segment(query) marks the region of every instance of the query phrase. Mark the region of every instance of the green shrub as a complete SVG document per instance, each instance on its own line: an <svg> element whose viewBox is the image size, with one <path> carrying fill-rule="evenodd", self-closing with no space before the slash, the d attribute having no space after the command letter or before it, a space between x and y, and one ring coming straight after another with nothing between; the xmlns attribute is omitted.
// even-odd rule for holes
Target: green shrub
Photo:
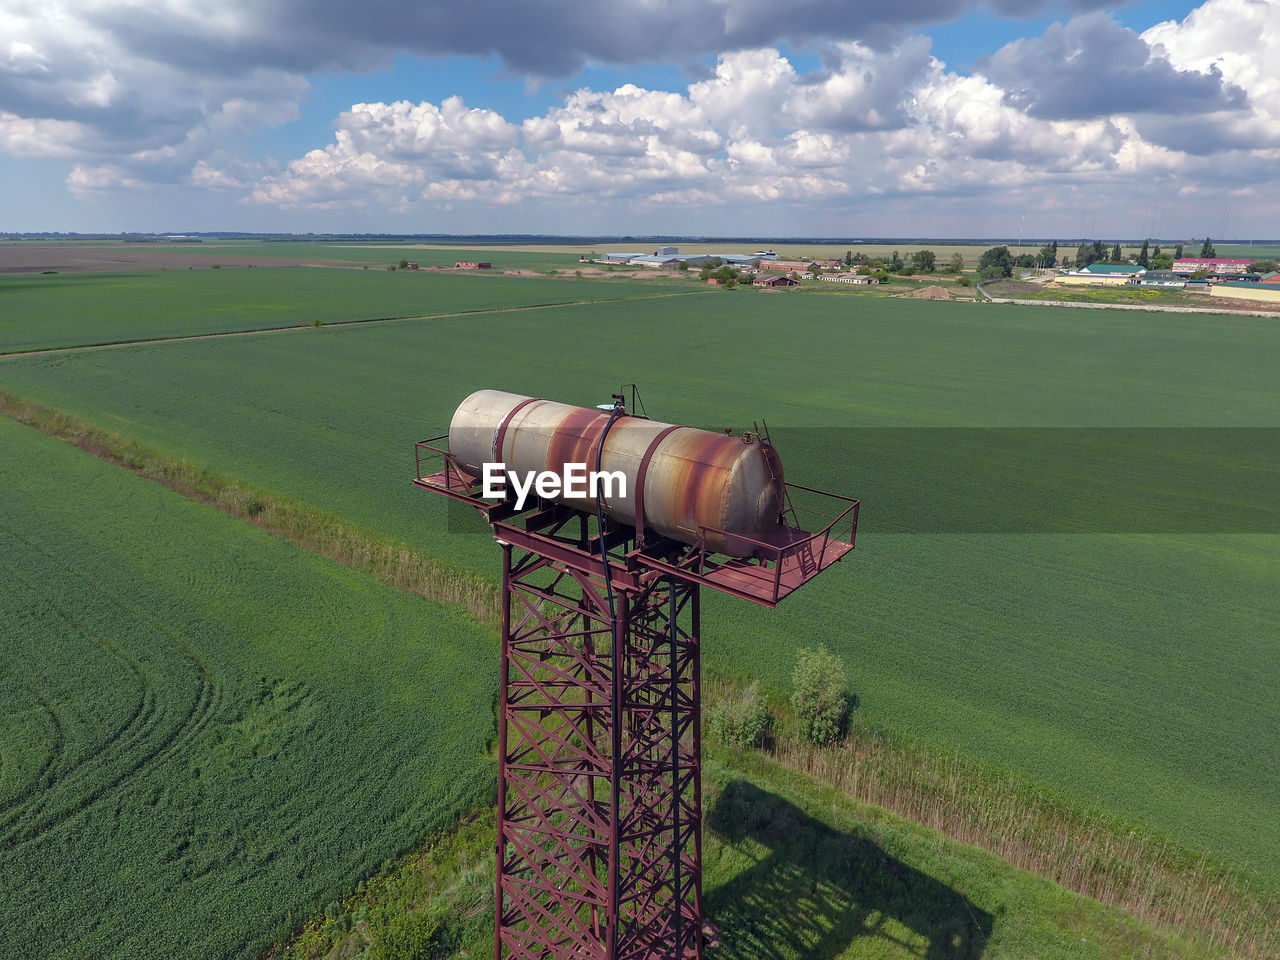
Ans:
<svg viewBox="0 0 1280 960"><path fill-rule="evenodd" d="M707 713L708 730L713 739L725 745L737 748L744 748L761 744L772 723L772 717L769 711L766 697L760 693L758 682L754 682L738 697L725 699L715 704Z"/></svg>
<svg viewBox="0 0 1280 960"><path fill-rule="evenodd" d="M794 691L791 700L803 739L814 744L828 744L839 738L843 731L848 712L847 677L842 661L822 646L815 650L806 648L799 649L793 680Z"/></svg>
<svg viewBox="0 0 1280 960"><path fill-rule="evenodd" d="M968 287L972 286L972 280L968 276L962 275L958 277L956 282L959 287Z"/></svg>
<svg viewBox="0 0 1280 960"><path fill-rule="evenodd" d="M428 960L442 954L445 929L439 916L431 912L398 914L392 917L383 928L376 932L367 953L369 960Z"/></svg>

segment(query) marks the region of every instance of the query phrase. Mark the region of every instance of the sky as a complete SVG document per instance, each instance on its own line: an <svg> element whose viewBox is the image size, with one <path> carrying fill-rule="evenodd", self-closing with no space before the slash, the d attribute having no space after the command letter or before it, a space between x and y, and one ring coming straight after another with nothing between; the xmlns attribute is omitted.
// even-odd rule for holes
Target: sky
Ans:
<svg viewBox="0 0 1280 960"><path fill-rule="evenodd" d="M0 0L0 232L177 232L204 231L812 237L1280 237L1280 0L1145 0L1122 5L1098 0L851 0L612 0L608 2L371 0Z"/></svg>

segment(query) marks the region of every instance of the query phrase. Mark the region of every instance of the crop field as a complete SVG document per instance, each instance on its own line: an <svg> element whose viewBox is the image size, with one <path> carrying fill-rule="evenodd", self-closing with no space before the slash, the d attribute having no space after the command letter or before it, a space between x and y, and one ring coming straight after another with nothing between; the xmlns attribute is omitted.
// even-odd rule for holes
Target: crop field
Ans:
<svg viewBox="0 0 1280 960"><path fill-rule="evenodd" d="M487 795L494 773L486 750L491 725L474 721L491 701L496 651L493 635L462 616L399 593L4 418L0 420L4 496L0 500L0 619L6 625L0 667L0 956L58 958L143 957L256 957L319 905L339 898L363 877Z"/></svg>
<svg viewBox="0 0 1280 960"><path fill-rule="evenodd" d="M462 396L488 386L586 404L600 402L622 382L639 380L650 416L720 429L766 415L791 479L865 497L858 551L793 602L770 614L714 596L705 604L704 651L709 668L785 690L797 647L825 643L845 657L864 719L1032 778L1051 792L1120 814L1280 887L1280 828L1273 806L1280 789L1280 651L1275 642L1280 545L1274 516L1251 498L1250 478L1274 478L1274 444L1247 430L1280 426L1274 387L1280 331L1258 318L1153 315L832 297L774 297L720 293L405 323L331 327L293 338L262 335L5 360L0 365L0 386L214 471L338 514L455 566L497 580L497 552L479 524L411 487L412 441L441 432ZM1156 470L1141 456L1115 458L1115 437L1066 432L1085 446L1061 447L1061 428L1176 428L1192 432L1155 451ZM1015 462L985 497L961 489L974 428L1013 430L989 442ZM1019 505L1013 495L1025 482L1039 486L1049 507ZM913 476L912 433L936 449ZM1150 514L1149 502L1189 495L1174 514ZM1103 502L1089 479L1098 472L1121 494ZM936 485L954 518L930 501ZM1006 503L1015 522L998 523Z"/></svg>
<svg viewBox="0 0 1280 960"><path fill-rule="evenodd" d="M0 353L138 340L371 319L433 315L656 295L691 288L609 281L567 281L554 279L390 271L357 271L290 267L273 269L255 269L0 276Z"/></svg>

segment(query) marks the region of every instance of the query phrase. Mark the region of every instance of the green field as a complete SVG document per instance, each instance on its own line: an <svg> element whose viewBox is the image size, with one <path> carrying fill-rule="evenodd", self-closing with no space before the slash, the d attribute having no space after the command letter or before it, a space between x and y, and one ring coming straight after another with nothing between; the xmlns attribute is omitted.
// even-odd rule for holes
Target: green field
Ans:
<svg viewBox="0 0 1280 960"><path fill-rule="evenodd" d="M459 399L485 385L591 405L623 382L640 380L651 416L717 428L767 416L791 478L855 494L876 487L877 463L865 448L842 445L842 429L879 427L1275 427L1280 417L1274 390L1280 331L1259 319L1081 312L874 299L713 295L409 323L332 327L304 337L259 336L9 360L0 365L0 385L223 474L329 510L456 566L497 579L498 555L484 529L411 487L412 441L442 431ZM1029 777L1050 791L1120 814L1280 885L1280 754L1280 651L1275 642L1280 542L1274 535L1240 533L901 533L888 495L867 497L857 554L773 614L713 596L705 605L705 662L718 673L757 675L774 690L785 687L796 647L826 642L845 658L868 723L880 724ZM1030 448L1026 477L1055 458ZM1226 463L1223 470L1265 470L1270 462Z"/></svg>
<svg viewBox="0 0 1280 960"><path fill-rule="evenodd" d="M0 957L255 957L315 910L491 793L487 714L496 677L494 637L464 617L392 590L4 418L0 420L4 498L0 498L0 615L6 631L0 650Z"/></svg>
<svg viewBox="0 0 1280 960"><path fill-rule="evenodd" d="M647 282L586 281L374 270L362 271L294 267L290 268L0 276L0 353L215 333L381 318L407 317L656 295L690 288Z"/></svg>

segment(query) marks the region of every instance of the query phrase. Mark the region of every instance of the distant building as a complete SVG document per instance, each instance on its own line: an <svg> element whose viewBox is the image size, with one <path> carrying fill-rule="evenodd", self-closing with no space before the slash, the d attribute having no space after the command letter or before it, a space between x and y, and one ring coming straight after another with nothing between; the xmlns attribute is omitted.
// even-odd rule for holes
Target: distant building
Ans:
<svg viewBox="0 0 1280 960"><path fill-rule="evenodd" d="M1280 285L1280 272L1273 272L1262 276L1261 283L1271 285Z"/></svg>
<svg viewBox="0 0 1280 960"><path fill-rule="evenodd" d="M660 255L648 255L636 257L630 261L631 264L653 269L662 268L673 269L679 266L681 258L673 256L664 256Z"/></svg>
<svg viewBox="0 0 1280 960"><path fill-rule="evenodd" d="M782 287L799 285L799 281L783 275L774 275L766 276L760 275L755 278L753 282L754 285L770 287Z"/></svg>
<svg viewBox="0 0 1280 960"><path fill-rule="evenodd" d="M601 262L616 263L628 263L632 260L646 255L641 252L615 252L613 253L605 253L600 258Z"/></svg>
<svg viewBox="0 0 1280 960"><path fill-rule="evenodd" d="M1180 275L1171 271L1161 270L1149 270L1130 280L1133 285L1178 288L1184 288L1186 284L1186 279Z"/></svg>
<svg viewBox="0 0 1280 960"><path fill-rule="evenodd" d="M1064 285L1119 286L1127 285L1133 277L1129 274L1119 273L1111 273L1083 271L1079 272L1072 271L1055 278L1055 283Z"/></svg>
<svg viewBox="0 0 1280 960"><path fill-rule="evenodd" d="M654 252L654 256L663 257L668 257L678 255L678 247L674 246L664 246L659 248Z"/></svg>
<svg viewBox="0 0 1280 960"><path fill-rule="evenodd" d="M1210 291L1213 296L1246 300L1252 300L1280 304L1280 286L1253 282L1221 282L1211 286Z"/></svg>
<svg viewBox="0 0 1280 960"><path fill-rule="evenodd" d="M1082 272L1101 275L1122 275L1128 277L1134 277L1146 272L1146 268L1140 266L1125 264L1115 264L1093 263L1084 268Z"/></svg>
<svg viewBox="0 0 1280 960"><path fill-rule="evenodd" d="M1175 261L1171 267L1174 272L1188 274L1203 271L1212 277L1224 273L1247 273L1250 266L1255 262L1251 259L1225 258L1196 258L1184 257Z"/></svg>
<svg viewBox="0 0 1280 960"><path fill-rule="evenodd" d="M454 266L458 269L472 269L479 270L492 268L492 263L487 261L457 261ZM417 264L411 264L410 269L417 269Z"/></svg>
<svg viewBox="0 0 1280 960"><path fill-rule="evenodd" d="M862 275L854 273L842 273L840 274L828 274L822 275L818 278L823 281L862 285L871 284L877 284L880 282L876 277L867 275Z"/></svg>

